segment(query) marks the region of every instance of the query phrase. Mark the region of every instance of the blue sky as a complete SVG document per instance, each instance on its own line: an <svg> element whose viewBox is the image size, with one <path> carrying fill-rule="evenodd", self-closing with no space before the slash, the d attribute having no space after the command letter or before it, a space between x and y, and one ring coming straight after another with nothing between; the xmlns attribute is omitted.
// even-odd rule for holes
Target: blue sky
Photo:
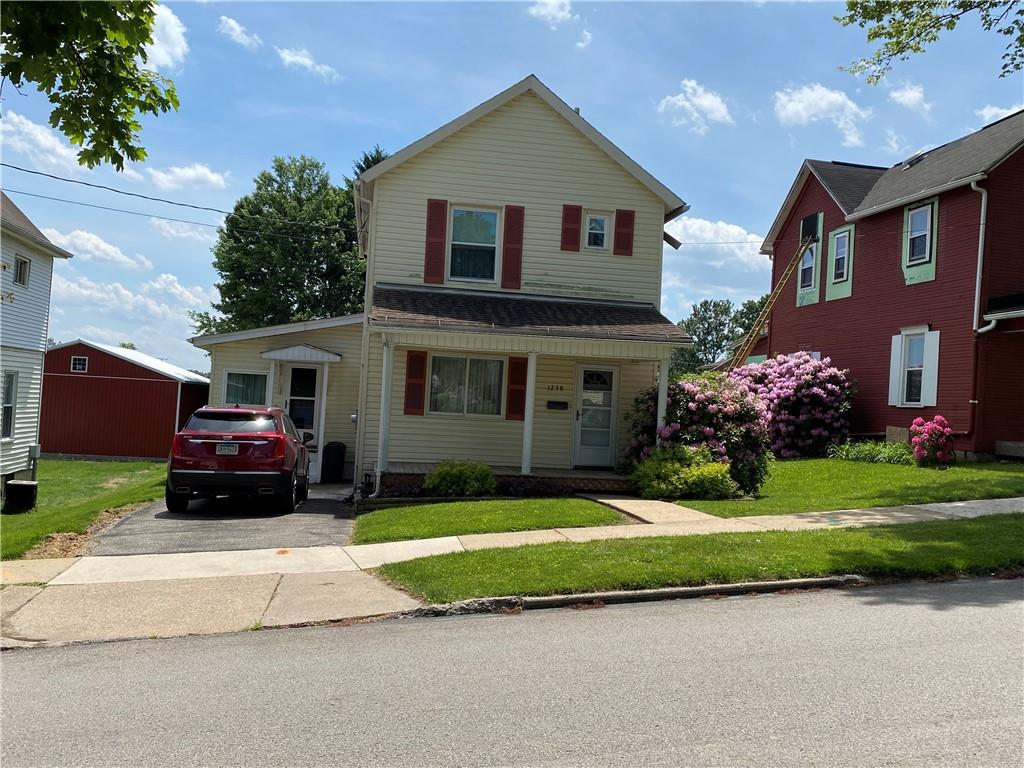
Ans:
<svg viewBox="0 0 1024 768"><path fill-rule="evenodd" d="M900 63L882 85L869 86L836 68L870 52L864 32L832 21L844 6L830 3L229 3L173 3L161 8L151 64L176 82L181 111L145 121L143 140L150 157L125 173L78 168L68 143L48 128L46 99L33 91L4 91L2 128L4 161L86 181L227 210L275 155L308 154L325 161L338 183L361 151L376 143L393 152L533 72L621 148L691 204L692 210L670 228L684 242L725 242L666 251L663 311L675 321L686 315L692 303L708 297L741 301L768 290L769 266L756 245L767 230L804 157L886 164L971 131L1024 101L1021 77L998 79L1002 41L977 29L973 19L912 61ZM206 368L205 355L189 345L188 308L206 309L215 292L210 250L215 229L58 203L10 192L13 199L49 236L78 256L56 267L50 335L62 341L82 336L106 342L133 341L142 350L188 367ZM217 225L220 217L3 170L3 187Z"/></svg>

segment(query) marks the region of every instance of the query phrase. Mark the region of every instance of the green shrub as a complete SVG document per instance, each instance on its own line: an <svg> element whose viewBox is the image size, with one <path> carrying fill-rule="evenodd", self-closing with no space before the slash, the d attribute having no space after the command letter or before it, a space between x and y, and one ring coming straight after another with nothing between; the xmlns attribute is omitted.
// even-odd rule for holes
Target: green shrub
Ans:
<svg viewBox="0 0 1024 768"><path fill-rule="evenodd" d="M903 465L914 465L914 458L912 448L908 443L898 442L870 441L850 442L829 446L828 457L853 461Z"/></svg>
<svg viewBox="0 0 1024 768"><path fill-rule="evenodd" d="M740 489L737 483L732 478L727 464L719 462L715 462L707 464L687 467L681 470L681 479L686 492L681 498L690 498L706 500L720 500L736 498L740 496Z"/></svg>
<svg viewBox="0 0 1024 768"><path fill-rule="evenodd" d="M677 446L657 449L646 459L638 464L633 473L633 479L643 498L656 499L701 498L706 499L716 499L733 498L739 495L739 485L731 479L728 463L715 461L709 447L692 448Z"/></svg>
<svg viewBox="0 0 1024 768"><path fill-rule="evenodd" d="M470 497L494 495L497 486L493 470L485 464L467 461L445 461L440 464L426 476L423 486L425 492L430 496L449 497Z"/></svg>

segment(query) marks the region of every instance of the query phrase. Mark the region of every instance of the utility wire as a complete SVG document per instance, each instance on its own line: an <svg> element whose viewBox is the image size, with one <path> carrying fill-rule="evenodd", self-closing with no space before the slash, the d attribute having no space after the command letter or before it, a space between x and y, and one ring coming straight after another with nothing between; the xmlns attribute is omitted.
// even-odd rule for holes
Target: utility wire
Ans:
<svg viewBox="0 0 1024 768"><path fill-rule="evenodd" d="M122 190L108 186L60 176L26 168L0 161L0 166L29 174L40 176L62 182L76 184L92 188L99 189L123 195L176 206L221 214L227 216L255 218L265 218L285 224L295 224L328 228L340 229L340 224L321 224L283 219L279 219L258 214L242 214L207 206L198 205Z"/></svg>

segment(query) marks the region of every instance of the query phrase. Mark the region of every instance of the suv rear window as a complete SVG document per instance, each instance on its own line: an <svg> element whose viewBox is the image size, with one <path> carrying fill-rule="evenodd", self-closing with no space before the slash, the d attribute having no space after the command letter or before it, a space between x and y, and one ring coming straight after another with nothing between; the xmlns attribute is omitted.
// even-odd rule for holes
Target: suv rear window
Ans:
<svg viewBox="0 0 1024 768"><path fill-rule="evenodd" d="M185 430L213 432L234 433L277 432L276 422L273 416L264 414L229 413L219 412L196 412L185 426Z"/></svg>

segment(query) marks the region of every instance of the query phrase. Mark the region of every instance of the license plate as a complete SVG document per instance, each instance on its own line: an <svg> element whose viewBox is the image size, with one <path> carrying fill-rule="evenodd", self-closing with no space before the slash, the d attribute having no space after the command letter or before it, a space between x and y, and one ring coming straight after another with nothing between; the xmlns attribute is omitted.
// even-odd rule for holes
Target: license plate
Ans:
<svg viewBox="0 0 1024 768"><path fill-rule="evenodd" d="M218 443L216 447L216 455L238 455L238 445L229 443Z"/></svg>

